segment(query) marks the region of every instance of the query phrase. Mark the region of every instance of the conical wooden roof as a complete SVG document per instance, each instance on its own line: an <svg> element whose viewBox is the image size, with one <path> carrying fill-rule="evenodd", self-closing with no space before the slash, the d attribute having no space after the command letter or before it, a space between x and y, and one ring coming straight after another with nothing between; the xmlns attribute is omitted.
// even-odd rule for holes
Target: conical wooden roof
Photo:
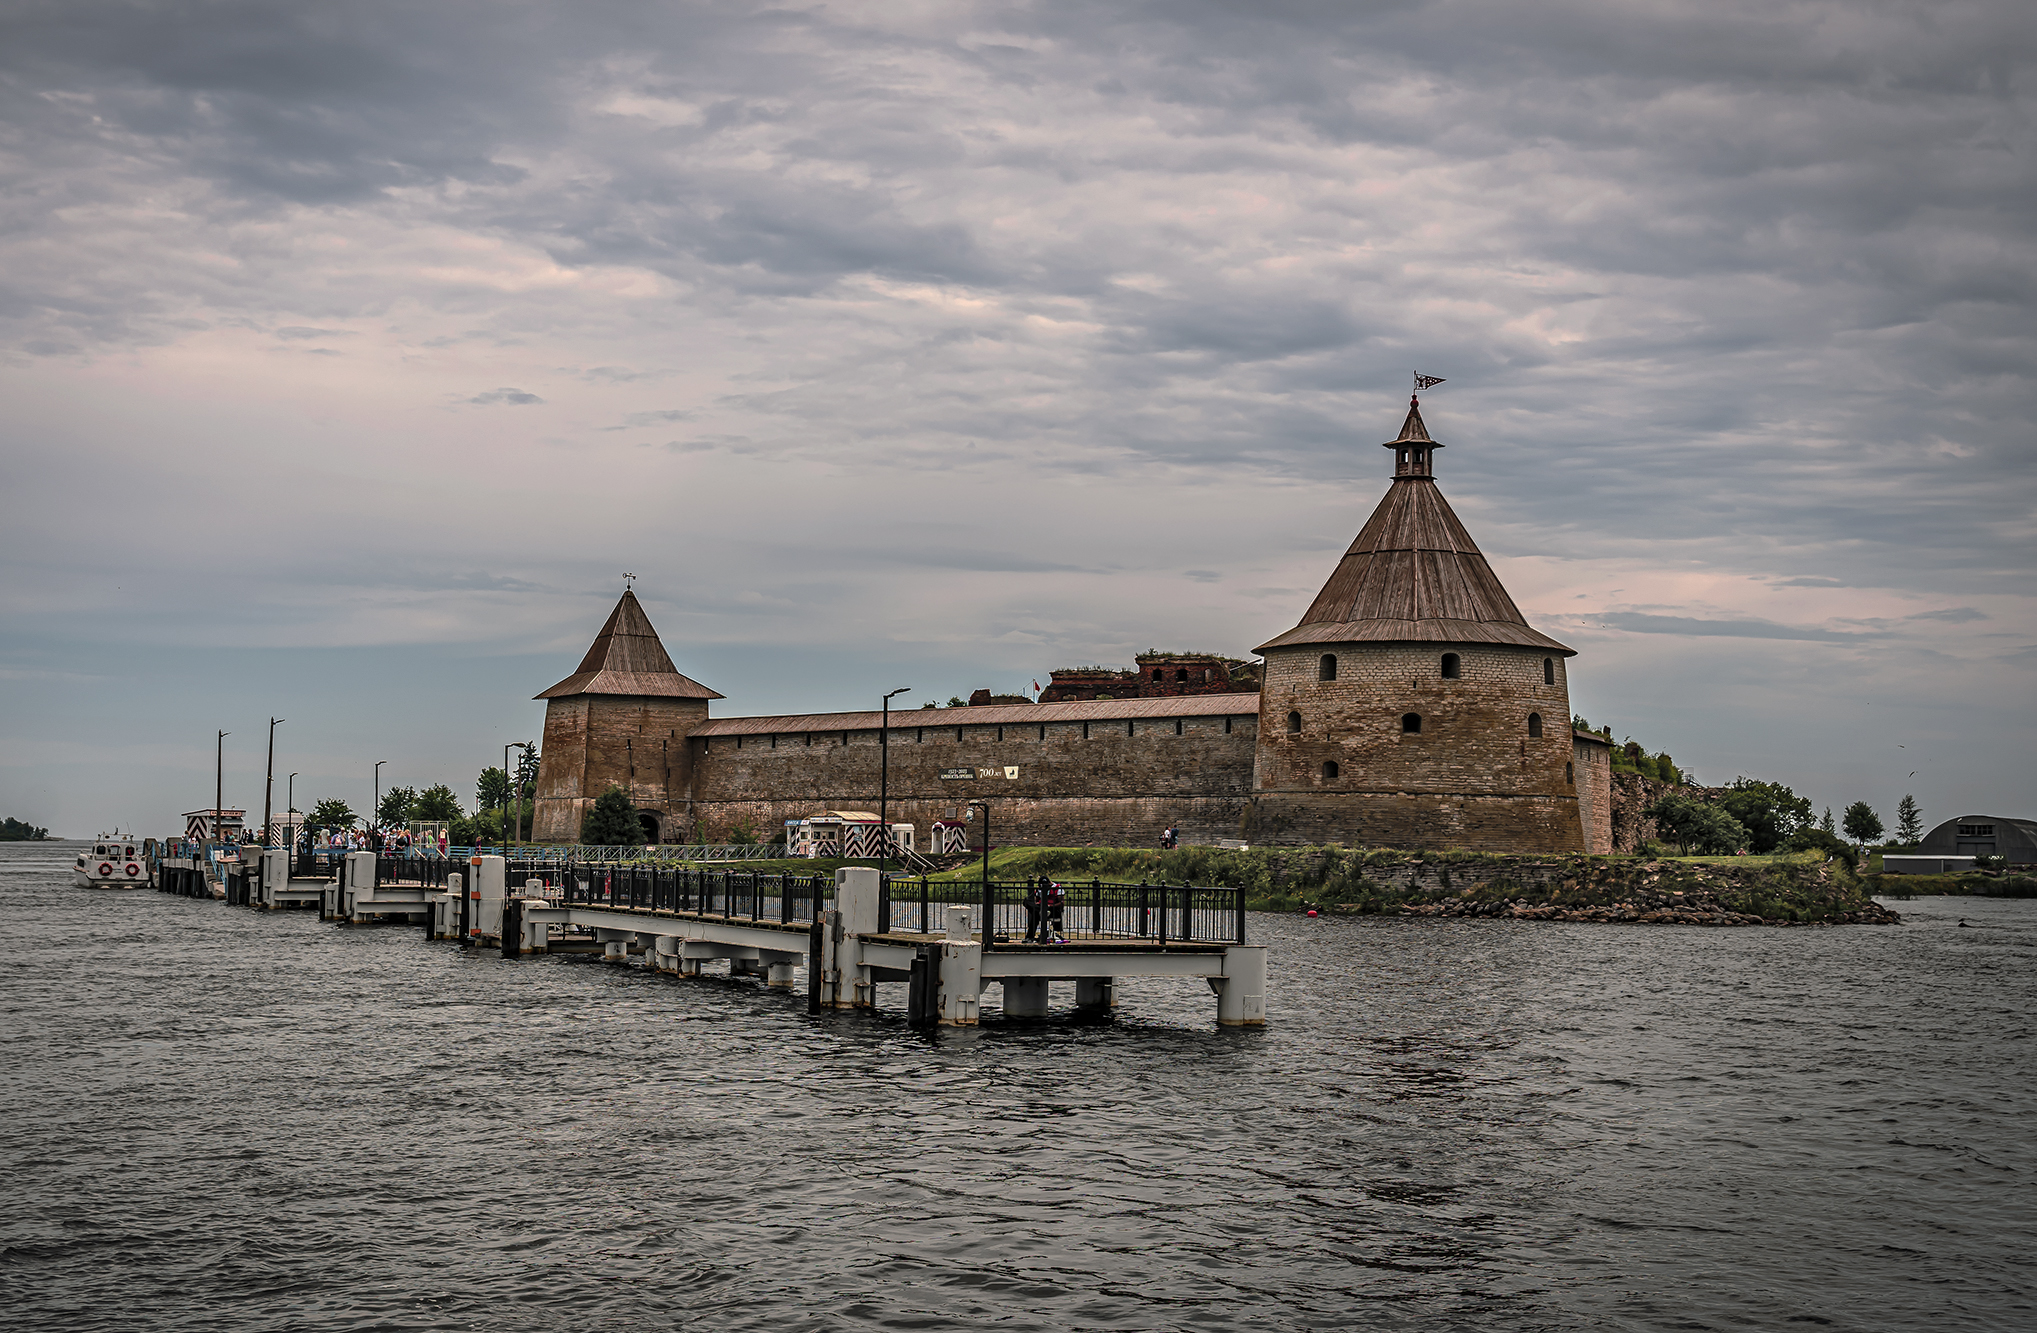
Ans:
<svg viewBox="0 0 2037 1333"><path fill-rule="evenodd" d="M1431 475L1410 475L1402 471L1298 625L1254 651L1309 644L1375 642L1496 643L1536 648L1569 656L1575 651L1530 627L1439 490ZM1414 443L1433 445L1417 408L1412 406L1399 438L1388 447Z"/></svg>
<svg viewBox="0 0 2037 1333"><path fill-rule="evenodd" d="M717 699L725 697L678 672L632 590L626 590L575 673L535 698L550 699L583 694Z"/></svg>

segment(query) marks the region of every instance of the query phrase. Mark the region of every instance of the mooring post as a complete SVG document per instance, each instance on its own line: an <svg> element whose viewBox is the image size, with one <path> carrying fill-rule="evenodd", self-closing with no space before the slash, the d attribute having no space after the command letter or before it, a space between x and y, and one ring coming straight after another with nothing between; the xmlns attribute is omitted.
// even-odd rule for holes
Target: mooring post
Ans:
<svg viewBox="0 0 2037 1333"><path fill-rule="evenodd" d="M1217 980L1218 1021L1221 1026L1259 1026L1265 1024L1265 996L1267 976L1267 946L1233 945L1226 949L1223 958L1223 976Z"/></svg>
<svg viewBox="0 0 2037 1333"><path fill-rule="evenodd" d="M508 899L503 903L500 930L501 951L505 958L519 958L522 952L523 938L523 899Z"/></svg>
<svg viewBox="0 0 2037 1333"><path fill-rule="evenodd" d="M821 1012L821 992L824 961L826 926L822 913L818 908L818 895L816 892L816 910L809 934L809 946L807 962L807 986L808 1014L817 1014Z"/></svg>

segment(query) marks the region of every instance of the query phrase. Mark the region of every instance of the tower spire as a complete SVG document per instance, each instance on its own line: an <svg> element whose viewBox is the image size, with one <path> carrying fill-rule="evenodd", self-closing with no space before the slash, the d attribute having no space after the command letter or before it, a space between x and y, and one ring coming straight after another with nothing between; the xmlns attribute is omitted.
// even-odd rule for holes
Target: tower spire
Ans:
<svg viewBox="0 0 2037 1333"><path fill-rule="evenodd" d="M1433 477L1431 455L1433 450L1444 447L1430 437L1421 415L1418 395L1411 395L1410 406L1399 435L1394 441L1386 442L1383 447L1396 450L1395 479Z"/></svg>

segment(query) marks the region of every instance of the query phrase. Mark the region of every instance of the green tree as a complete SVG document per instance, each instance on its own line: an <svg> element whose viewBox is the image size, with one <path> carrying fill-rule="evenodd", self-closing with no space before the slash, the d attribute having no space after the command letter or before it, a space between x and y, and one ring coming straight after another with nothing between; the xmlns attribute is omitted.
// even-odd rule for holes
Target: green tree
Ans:
<svg viewBox="0 0 2037 1333"><path fill-rule="evenodd" d="M620 786L611 786L598 797L584 819L581 834L581 843L593 846L635 846L644 844L644 834L628 794Z"/></svg>
<svg viewBox="0 0 2037 1333"><path fill-rule="evenodd" d="M1809 800L1798 796L1786 785L1759 781L1742 776L1736 779L1719 801L1719 806L1745 827L1751 849L1757 853L1769 853L1781 846L1791 834L1811 820L1813 810Z"/></svg>
<svg viewBox="0 0 2037 1333"><path fill-rule="evenodd" d="M1911 795L1906 793L1899 803L1897 813L1897 836L1904 844L1915 844L1920 840L1922 831L1922 821L1921 810Z"/></svg>
<svg viewBox="0 0 2037 1333"><path fill-rule="evenodd" d="M7 817L0 824L0 841L40 841L49 839L49 829Z"/></svg>
<svg viewBox="0 0 2037 1333"><path fill-rule="evenodd" d="M306 826L317 831L343 830L352 828L358 818L345 800L333 798L318 801L305 819Z"/></svg>
<svg viewBox="0 0 2037 1333"><path fill-rule="evenodd" d="M417 794L411 808L411 818L422 820L441 821L453 821L462 817L462 812L455 793L446 785L442 783L432 786Z"/></svg>
<svg viewBox="0 0 2037 1333"><path fill-rule="evenodd" d="M1681 845L1684 855L1699 854L1723 855L1738 852L1748 844L1748 831L1734 818L1719 807L1678 792L1663 794L1642 812L1654 819L1661 835Z"/></svg>
<svg viewBox="0 0 2037 1333"><path fill-rule="evenodd" d="M378 825L385 826L401 824L412 818L412 809L417 797L416 791L407 787L395 787L384 793L376 812Z"/></svg>
<svg viewBox="0 0 2037 1333"><path fill-rule="evenodd" d="M1848 806L1843 814L1842 827L1846 835L1864 848L1864 844L1881 836L1884 830L1879 815L1864 801L1856 801Z"/></svg>
<svg viewBox="0 0 2037 1333"><path fill-rule="evenodd" d="M1819 829L1828 835L1837 836L1837 829L1832 809L1826 806L1818 825Z"/></svg>
<svg viewBox="0 0 2037 1333"><path fill-rule="evenodd" d="M486 767L481 771L477 784L477 809L484 810L499 808L507 802L509 794L509 780L506 771L500 767Z"/></svg>

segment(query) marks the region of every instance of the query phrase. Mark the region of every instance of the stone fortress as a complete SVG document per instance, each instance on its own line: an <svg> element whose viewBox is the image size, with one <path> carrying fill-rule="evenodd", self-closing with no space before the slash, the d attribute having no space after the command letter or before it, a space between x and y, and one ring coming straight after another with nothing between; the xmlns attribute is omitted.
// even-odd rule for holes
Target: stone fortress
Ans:
<svg viewBox="0 0 2037 1333"><path fill-rule="evenodd" d="M1440 492L1432 472L1436 449L1414 400L1395 441L1393 483L1300 622L1256 649L1264 666L1200 654L1142 654L1136 672L1059 671L1040 702L993 702L890 714L888 817L925 829L988 797L998 844L1152 846L1171 824L1190 842L1310 843L1527 852L1611 851L1611 761L1604 738L1572 730L1566 671L1574 651L1529 626ZM548 690L534 821L538 840L574 842L592 800L613 786L627 791L652 841L713 842L744 826L768 838L786 821L831 809L877 809L882 753L880 711L715 718L709 706L723 695L679 673L632 591L625 592L575 673Z"/></svg>

